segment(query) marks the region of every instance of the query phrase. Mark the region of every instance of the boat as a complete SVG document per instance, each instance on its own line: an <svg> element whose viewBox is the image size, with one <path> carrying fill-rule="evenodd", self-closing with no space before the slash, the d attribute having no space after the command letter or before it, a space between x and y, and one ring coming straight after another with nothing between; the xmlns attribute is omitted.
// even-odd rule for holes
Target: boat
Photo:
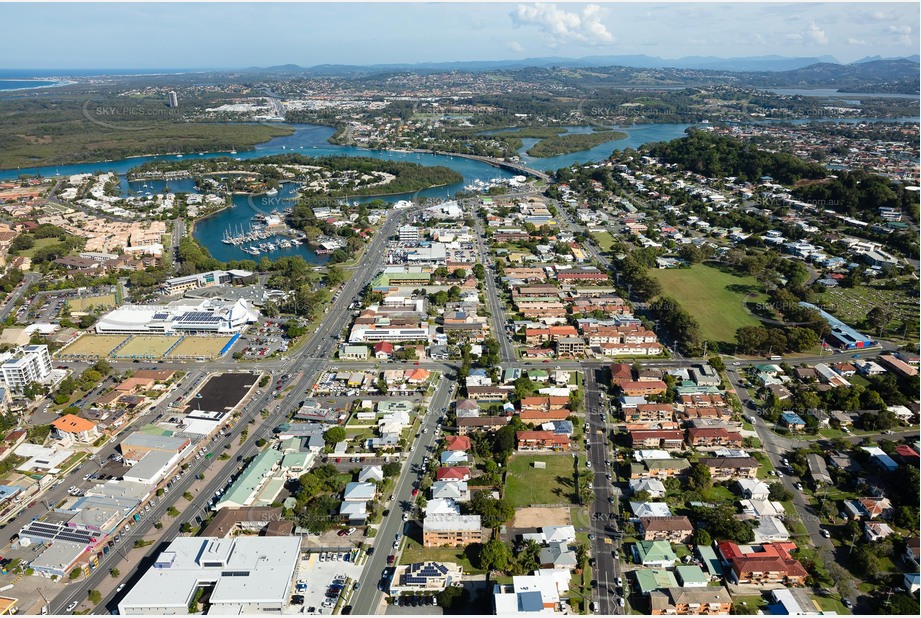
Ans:
<svg viewBox="0 0 921 618"><path fill-rule="evenodd" d="M183 156L182 154L178 154L177 153L176 158L182 158Z"/></svg>
<svg viewBox="0 0 921 618"><path fill-rule="evenodd" d="M265 193L266 195L273 196L278 194L278 190L273 188L268 190Z"/></svg>
<svg viewBox="0 0 921 618"><path fill-rule="evenodd" d="M237 153L238 152L234 149L230 151L231 156L232 155L236 155Z"/></svg>

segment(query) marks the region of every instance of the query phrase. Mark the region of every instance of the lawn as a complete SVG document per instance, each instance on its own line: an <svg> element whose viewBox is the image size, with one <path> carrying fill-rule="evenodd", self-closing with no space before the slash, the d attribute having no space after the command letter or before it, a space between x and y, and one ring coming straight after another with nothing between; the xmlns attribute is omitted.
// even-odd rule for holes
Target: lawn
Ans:
<svg viewBox="0 0 921 618"><path fill-rule="evenodd" d="M823 611L828 612L837 612L835 613L846 615L852 613L841 602L839 598L833 597L817 596L816 600Z"/></svg>
<svg viewBox="0 0 921 618"><path fill-rule="evenodd" d="M413 538L406 537L406 544L400 559L400 564L409 564L428 561L445 562L454 562L461 566L465 574L481 574L486 572L481 569L473 568L465 547L450 548L452 547L426 548Z"/></svg>
<svg viewBox="0 0 921 618"><path fill-rule="evenodd" d="M766 605L764 599L759 595L753 595L749 596L733 596L733 602L734 606L739 606L744 605L748 607L753 607L760 608Z"/></svg>
<svg viewBox="0 0 921 618"><path fill-rule="evenodd" d="M609 252L614 242L614 237L608 232L594 232L590 234L601 250L603 252Z"/></svg>
<svg viewBox="0 0 921 618"><path fill-rule="evenodd" d="M756 279L749 276L739 276L708 266L698 264L689 268L673 269L656 269L651 271L662 286L664 295L672 297L698 321L702 338L708 340L734 343L736 330L742 326L760 326L760 320L746 308L746 302L753 303L764 301L766 297Z"/></svg>
<svg viewBox="0 0 921 618"><path fill-rule="evenodd" d="M49 237L45 238L34 239L34 244L32 248L19 251L18 255L26 257L33 258L38 250L54 245L58 244L62 242L58 237Z"/></svg>
<svg viewBox="0 0 921 618"><path fill-rule="evenodd" d="M535 455L516 455L510 458L505 495L516 508L530 505L575 504L573 487L574 459L570 454L548 454ZM532 467L534 462L545 462L546 468L541 469Z"/></svg>

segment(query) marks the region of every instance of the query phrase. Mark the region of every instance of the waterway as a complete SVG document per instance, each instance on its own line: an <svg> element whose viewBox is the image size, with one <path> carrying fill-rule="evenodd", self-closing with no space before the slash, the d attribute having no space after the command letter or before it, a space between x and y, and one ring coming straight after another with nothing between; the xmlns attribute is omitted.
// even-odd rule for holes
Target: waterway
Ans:
<svg viewBox="0 0 921 618"><path fill-rule="evenodd" d="M847 99L859 101L866 99L895 98L900 98L919 99L919 94L885 93L865 93L839 92L834 89L824 89L820 88L812 89L780 88L764 88L763 90L784 96L793 96L816 97L836 99Z"/></svg>
<svg viewBox="0 0 921 618"><path fill-rule="evenodd" d="M68 82L55 81L33 80L0 79L0 91L7 91L26 90L38 88L44 88L55 87L67 84Z"/></svg>

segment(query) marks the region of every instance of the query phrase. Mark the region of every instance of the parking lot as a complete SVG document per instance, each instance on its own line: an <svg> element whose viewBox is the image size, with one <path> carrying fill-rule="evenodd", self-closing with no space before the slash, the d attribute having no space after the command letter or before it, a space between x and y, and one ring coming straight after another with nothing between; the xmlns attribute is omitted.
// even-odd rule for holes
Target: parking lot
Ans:
<svg viewBox="0 0 921 618"><path fill-rule="evenodd" d="M329 589L334 581L341 581L343 586L339 594L347 594L362 573L363 566L356 564L350 560L358 554L356 549L349 554L350 561L343 560L346 552L311 552L309 556L299 562L292 599L300 601L299 596L303 598L303 603L292 603L290 609L295 613L330 614L339 595L330 598L326 595L337 591Z"/></svg>
<svg viewBox="0 0 921 618"><path fill-rule="evenodd" d="M250 327L234 346L234 353L240 353L243 357L248 359L269 357L278 352L286 352L290 343L289 338L285 335L284 322L276 320L265 320Z"/></svg>

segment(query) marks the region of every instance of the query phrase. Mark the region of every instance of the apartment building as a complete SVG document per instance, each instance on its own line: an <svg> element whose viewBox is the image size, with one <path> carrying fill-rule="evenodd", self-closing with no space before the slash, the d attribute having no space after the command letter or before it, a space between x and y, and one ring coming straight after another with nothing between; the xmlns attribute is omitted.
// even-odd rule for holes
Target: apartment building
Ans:
<svg viewBox="0 0 921 618"><path fill-rule="evenodd" d="M472 543L479 543L483 542L481 519L480 515L460 515L452 513L443 513L426 516L423 522L423 547L451 547L466 546Z"/></svg>
<svg viewBox="0 0 921 618"><path fill-rule="evenodd" d="M18 349L14 352L0 355L0 378L7 387L13 392L21 392L25 387L34 382L45 383L51 375L52 367L47 345L30 345Z"/></svg>

